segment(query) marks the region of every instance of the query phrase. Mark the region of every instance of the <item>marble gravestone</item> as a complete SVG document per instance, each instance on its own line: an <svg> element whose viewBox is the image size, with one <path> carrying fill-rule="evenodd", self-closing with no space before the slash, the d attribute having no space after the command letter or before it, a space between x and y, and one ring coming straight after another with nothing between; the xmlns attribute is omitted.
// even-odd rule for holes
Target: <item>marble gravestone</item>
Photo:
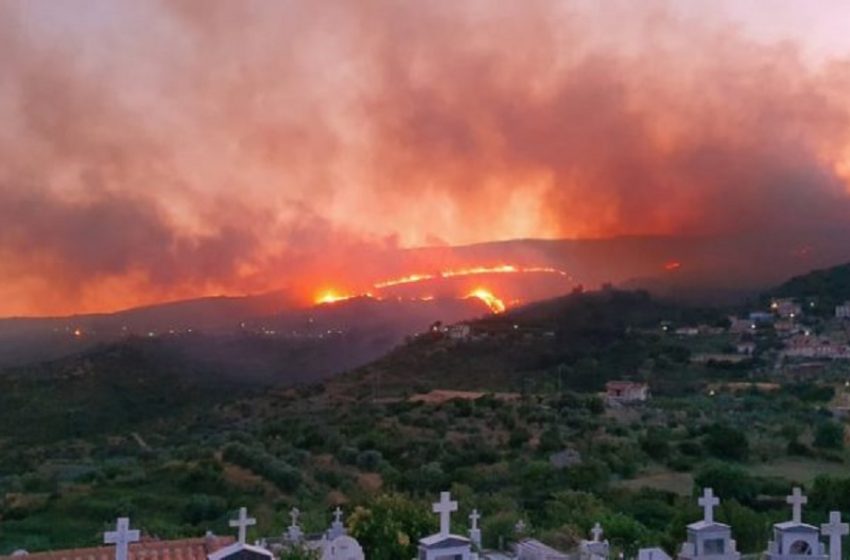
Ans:
<svg viewBox="0 0 850 560"><path fill-rule="evenodd" d="M678 560L740 560L740 554L737 550L736 543L732 538L731 529L728 525L716 522L714 518L714 508L721 502L715 497L711 488L706 488L703 495L698 502L704 509L703 520L687 525L687 540L682 546L678 556Z"/></svg>
<svg viewBox="0 0 850 560"><path fill-rule="evenodd" d="M820 540L820 533L817 527L804 523L802 517L802 508L808 501L799 488L794 488L791 495L786 500L788 504L792 506L792 520L775 524L773 538L768 544L768 548L766 552L766 560L828 560L824 547Z"/></svg>

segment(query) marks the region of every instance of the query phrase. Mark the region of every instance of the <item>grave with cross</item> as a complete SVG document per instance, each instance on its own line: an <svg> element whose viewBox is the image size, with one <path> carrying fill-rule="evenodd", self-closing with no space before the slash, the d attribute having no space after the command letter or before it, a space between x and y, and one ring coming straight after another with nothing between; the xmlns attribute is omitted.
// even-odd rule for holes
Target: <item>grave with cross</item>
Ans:
<svg viewBox="0 0 850 560"><path fill-rule="evenodd" d="M342 520L343 512L340 507L336 507L333 513L334 519L331 524L331 526L327 533L327 537L329 541L332 541L336 538L346 534L346 530Z"/></svg>
<svg viewBox="0 0 850 560"><path fill-rule="evenodd" d="M837 511L831 511L829 518L829 522L821 525L821 534L829 539L829 560L842 560L842 539L850 533L850 525L841 521L841 513Z"/></svg>
<svg viewBox="0 0 850 560"><path fill-rule="evenodd" d="M703 509L703 519L687 526L687 540L682 546L678 556L678 560L740 560L740 554L737 550L736 542L732 538L730 526L716 521L714 517L714 509L721 503L711 488L705 488L703 494L697 502Z"/></svg>
<svg viewBox="0 0 850 560"><path fill-rule="evenodd" d="M458 503L451 500L450 492L441 492L440 501L433 504L433 512L439 515L440 521L440 528L439 533L420 539L419 544L418 560L469 560L473 559L471 539L451 533L451 513L458 511Z"/></svg>
<svg viewBox="0 0 850 560"><path fill-rule="evenodd" d="M229 521L229 526L231 527L238 528L238 542L244 544L246 543L247 535L247 528L256 524L256 519L248 517L246 508L242 507L239 511L238 518Z"/></svg>
<svg viewBox="0 0 850 560"><path fill-rule="evenodd" d="M208 560L274 560L274 555L268 550L262 547L253 545L247 543L247 531L249 527L256 525L256 519L249 517L246 508L243 507L239 509L237 518L229 521L229 526L237 529L238 533L238 537L236 542L207 556Z"/></svg>
<svg viewBox="0 0 850 560"><path fill-rule="evenodd" d="M799 487L795 487L785 501L792 507L792 520L775 524L773 530L773 538L768 544L766 555L766 560L828 560L824 546L820 539L820 532L817 527L803 522L803 506L807 504L808 500Z"/></svg>
<svg viewBox="0 0 850 560"><path fill-rule="evenodd" d="M597 521L591 529L592 540L582 540L579 547L579 555L582 560L607 560L610 553L610 548L607 540L602 540L604 532L600 524Z"/></svg>
<svg viewBox="0 0 850 560"><path fill-rule="evenodd" d="M290 511L289 515L290 517L291 523L287 530L287 540L291 543L299 543L303 537L303 532L298 523L301 513L297 507L293 507Z"/></svg>
<svg viewBox="0 0 850 560"><path fill-rule="evenodd" d="M317 543L316 549L320 551L321 555L321 560L364 560L365 557L363 549L357 540L347 534L342 520L343 512L338 506L333 513L334 519L322 542ZM312 544L308 541L307 545L309 548Z"/></svg>
<svg viewBox="0 0 850 560"><path fill-rule="evenodd" d="M470 526L469 537L476 549L480 549L482 545L482 538L481 531L478 524L480 520L481 516L477 509L474 509L469 516Z"/></svg>
<svg viewBox="0 0 850 560"><path fill-rule="evenodd" d="M116 526L116 530L104 533L104 544L115 544L115 560L128 560L129 554L129 544L140 541L140 531L130 529L129 518L123 517L117 519Z"/></svg>

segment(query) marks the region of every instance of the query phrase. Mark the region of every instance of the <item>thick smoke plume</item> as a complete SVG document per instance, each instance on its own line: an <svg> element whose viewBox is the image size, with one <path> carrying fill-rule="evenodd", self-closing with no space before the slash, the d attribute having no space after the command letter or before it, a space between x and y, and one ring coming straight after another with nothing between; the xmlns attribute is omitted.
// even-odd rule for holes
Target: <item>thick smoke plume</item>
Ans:
<svg viewBox="0 0 850 560"><path fill-rule="evenodd" d="M623 4L607 13L590 13L585 2L337 2L195 1L54 3L13 0L0 4L0 254L0 314L101 310L206 293L239 293L289 287L302 292L343 277L355 288L424 264L407 254L400 262L398 248L535 237L606 237L624 235L719 235L844 231L850 214L850 98L850 60L809 61L793 42L757 43L737 28L678 17L660 1L642 12Z"/></svg>

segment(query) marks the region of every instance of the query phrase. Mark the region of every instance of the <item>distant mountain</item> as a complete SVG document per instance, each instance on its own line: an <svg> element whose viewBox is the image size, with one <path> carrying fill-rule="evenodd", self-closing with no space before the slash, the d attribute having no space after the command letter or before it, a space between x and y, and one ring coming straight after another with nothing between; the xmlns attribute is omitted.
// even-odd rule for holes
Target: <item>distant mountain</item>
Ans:
<svg viewBox="0 0 850 560"><path fill-rule="evenodd" d="M496 262L547 264L568 272L576 283L592 289L608 283L627 289L646 289L657 295L690 301L726 303L756 294L793 276L850 261L850 226L841 230L830 229L764 231L730 235L658 236L632 236L598 239L513 240L454 247L434 247L404 251L397 261L398 270L409 270L419 263Z"/></svg>
<svg viewBox="0 0 850 560"><path fill-rule="evenodd" d="M187 349L200 356L224 355L234 340L243 341L250 333L274 340L316 338L324 331L371 332L373 339L380 336L381 342L372 349L364 349L356 355L373 358L410 334L426 328L436 320L455 321L486 313L487 309L480 301L450 298L426 301L376 300L361 298L307 308L298 307L282 291L254 296L202 298L133 309L109 314L98 314L51 318L13 318L0 320L0 368L56 359L86 351L103 344L117 342L131 337L170 338L186 342ZM208 346L202 340L228 340L223 346ZM352 366L353 362L341 361L343 367Z"/></svg>

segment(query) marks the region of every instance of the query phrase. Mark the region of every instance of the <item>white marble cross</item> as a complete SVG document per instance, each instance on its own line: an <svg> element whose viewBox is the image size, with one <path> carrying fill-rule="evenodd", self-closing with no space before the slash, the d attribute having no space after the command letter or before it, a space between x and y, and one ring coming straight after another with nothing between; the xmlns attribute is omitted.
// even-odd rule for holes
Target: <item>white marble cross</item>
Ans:
<svg viewBox="0 0 850 560"><path fill-rule="evenodd" d="M450 533L450 527L451 513L458 510L458 503L451 500L450 492L441 492L440 498L440 502L433 504L433 512L440 514L440 536L448 536Z"/></svg>
<svg viewBox="0 0 850 560"><path fill-rule="evenodd" d="M117 519L116 527L116 531L104 533L104 544L116 544L115 560L127 560L129 544L140 540L140 532L137 530L130 530L129 525L129 518L123 517Z"/></svg>
<svg viewBox="0 0 850 560"><path fill-rule="evenodd" d="M803 495L799 487L794 487L791 495L786 498L786 502L792 506L792 512L793 514L792 519L794 523L802 523L802 506L807 504L808 500L806 496Z"/></svg>
<svg viewBox="0 0 850 560"><path fill-rule="evenodd" d="M474 509L469 516L470 522L470 528L469 533L470 539L475 546L475 547L480 548L481 546L481 531L478 525L481 516L477 509Z"/></svg>
<svg viewBox="0 0 850 560"><path fill-rule="evenodd" d="M339 506L338 505L334 512L334 522L337 523L341 523L342 521L343 512Z"/></svg>
<svg viewBox="0 0 850 560"><path fill-rule="evenodd" d="M300 542L304 534L298 524L298 520L301 514L300 510L296 507L293 507L290 512L291 524L287 531L287 538L294 543Z"/></svg>
<svg viewBox="0 0 850 560"><path fill-rule="evenodd" d="M601 538L603 534L603 530L600 524L597 521L591 531L593 536L594 542L601 542Z"/></svg>
<svg viewBox="0 0 850 560"><path fill-rule="evenodd" d="M698 500L698 504L704 508L704 521L707 523L714 523L714 507L718 506L720 502L719 499L714 496L712 488L705 488L703 496Z"/></svg>
<svg viewBox="0 0 850 560"><path fill-rule="evenodd" d="M847 536L850 532L850 525L841 521L841 513L837 511L830 512L829 523L821 525L821 531L823 535L829 537L829 554L830 560L841 560L842 556L842 537Z"/></svg>
<svg viewBox="0 0 850 560"><path fill-rule="evenodd" d="M478 521L480 520L481 516L477 509L475 508L469 516L470 521L471 525L471 530L478 530Z"/></svg>
<svg viewBox="0 0 850 560"><path fill-rule="evenodd" d="M247 536L247 528L250 526L256 525L256 519L247 517L247 510L245 507L241 507L239 511L239 516L237 519L229 521L229 527L238 527L238 542L245 545Z"/></svg>

